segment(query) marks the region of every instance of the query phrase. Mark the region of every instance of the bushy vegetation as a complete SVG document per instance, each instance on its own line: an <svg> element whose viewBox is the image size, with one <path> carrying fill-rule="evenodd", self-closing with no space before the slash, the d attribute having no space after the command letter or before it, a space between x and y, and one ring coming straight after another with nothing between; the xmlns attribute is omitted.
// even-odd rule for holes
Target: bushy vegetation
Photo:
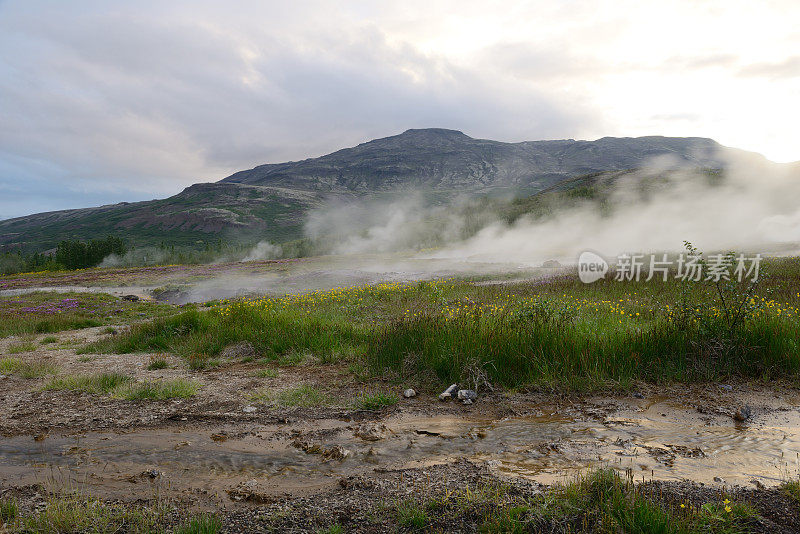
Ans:
<svg viewBox="0 0 800 534"><path fill-rule="evenodd" d="M757 513L746 503L736 503L724 497L706 502L676 502L637 486L629 479L624 479L613 470L600 469L579 477L575 481L554 485L536 497L525 497L497 484L491 484L458 490L436 499L402 501L395 506L398 522L408 530L434 529L449 518L470 518L480 525L480 531L488 533L557 532L612 532L677 534L701 532L724 534L747 532L749 522Z"/></svg>
<svg viewBox="0 0 800 534"><path fill-rule="evenodd" d="M716 380L727 377L765 378L795 376L800 370L800 330L798 324L800 260L772 260L768 266L772 274L754 294L745 289L741 319L731 323L715 288L700 284L686 289L679 281L621 282L606 279L587 286L569 274L539 281L483 286L466 281L441 281L369 286L277 298L223 302L211 311L192 311L134 326L128 333L95 344L88 350L125 352L168 351L184 356L189 362L218 357L227 346L246 341L264 358L283 364L299 361L297 355L308 355L323 363L341 360L364 361L373 373L432 377L437 383L488 383L509 387L540 385L577 388L624 387L635 380L660 381Z"/></svg>

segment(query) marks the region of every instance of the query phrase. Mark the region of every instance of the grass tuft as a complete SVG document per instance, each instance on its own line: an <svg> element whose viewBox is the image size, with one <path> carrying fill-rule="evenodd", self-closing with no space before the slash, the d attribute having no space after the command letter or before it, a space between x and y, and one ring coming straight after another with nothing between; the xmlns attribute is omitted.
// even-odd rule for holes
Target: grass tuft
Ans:
<svg viewBox="0 0 800 534"><path fill-rule="evenodd" d="M354 404L358 408L366 410L379 410L385 407L392 406L399 402L399 398L396 394L390 393L385 393L381 392L370 394L362 392L356 399Z"/></svg>
<svg viewBox="0 0 800 534"><path fill-rule="evenodd" d="M55 374L58 372L58 368L55 364L48 362L23 362L16 371L22 378L31 379L40 378L50 374Z"/></svg>
<svg viewBox="0 0 800 534"><path fill-rule="evenodd" d="M10 523L16 519L19 511L17 501L13 499L9 498L2 498L0 501L0 524L6 523Z"/></svg>
<svg viewBox="0 0 800 534"><path fill-rule="evenodd" d="M298 386L276 391L260 391L251 398L255 401L269 403L284 406L312 407L328 405L332 403L332 399L313 385L305 384Z"/></svg>
<svg viewBox="0 0 800 534"><path fill-rule="evenodd" d="M160 370L168 368L168 364L165 358L151 358L147 366L147 370Z"/></svg>
<svg viewBox="0 0 800 534"><path fill-rule="evenodd" d="M222 521L218 516L211 514L200 514L185 521L175 528L174 534L216 534L220 532L222 528Z"/></svg>
<svg viewBox="0 0 800 534"><path fill-rule="evenodd" d="M32 352L36 350L36 346L33 342L27 341L26 342L12 343L8 346L8 354L16 354L28 352Z"/></svg>
<svg viewBox="0 0 800 534"><path fill-rule="evenodd" d="M43 388L47 390L64 390L79 391L94 394L109 394L117 388L122 385L132 381L131 377L118 373L102 373L90 375L70 375L54 378Z"/></svg>
<svg viewBox="0 0 800 534"><path fill-rule="evenodd" d="M253 373L253 376L260 378L278 378L278 373L275 369L264 368L257 371Z"/></svg>
<svg viewBox="0 0 800 534"><path fill-rule="evenodd" d="M429 519L425 510L412 500L407 500L398 504L396 508L398 525L403 528L420 531L426 528L429 523Z"/></svg>
<svg viewBox="0 0 800 534"><path fill-rule="evenodd" d="M800 507L800 478L784 482L781 487L786 494L789 495Z"/></svg>
<svg viewBox="0 0 800 534"><path fill-rule="evenodd" d="M103 373L91 375L71 375L54 378L43 388L47 390L63 390L80 391L93 394L108 394L115 397L130 400L163 400L175 398L188 398L195 395L199 389L199 385L183 379L136 382L131 377L117 373Z"/></svg>
<svg viewBox="0 0 800 534"><path fill-rule="evenodd" d="M163 512L152 508L132 508L105 503L94 499L84 499L73 496L51 498L44 509L28 517L21 518L19 522L19 531L41 534L53 534L87 532L109 534L120 532L160 532L159 523L163 522Z"/></svg>
<svg viewBox="0 0 800 534"><path fill-rule="evenodd" d="M22 364L20 360L13 358L5 357L0 359L0 374L10 374L16 372Z"/></svg>
<svg viewBox="0 0 800 534"><path fill-rule="evenodd" d="M0 374L18 374L21 378L30 379L40 378L49 374L54 374L58 372L58 367L50 362L23 362L17 359L5 357L0 360Z"/></svg>

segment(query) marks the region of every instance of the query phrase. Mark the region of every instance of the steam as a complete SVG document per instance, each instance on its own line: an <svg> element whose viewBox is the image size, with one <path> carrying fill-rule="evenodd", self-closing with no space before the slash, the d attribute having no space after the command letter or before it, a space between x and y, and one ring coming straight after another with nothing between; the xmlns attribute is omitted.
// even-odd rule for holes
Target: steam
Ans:
<svg viewBox="0 0 800 534"><path fill-rule="evenodd" d="M511 261L535 263L552 258L571 263L585 250L594 250L611 257L626 252L672 251L680 248L684 240L690 240L704 250L744 250L762 252L773 252L794 247L800 238L800 212L795 201L800 197L800 181L796 167L774 164L758 159L741 157L731 162L721 184L710 183L707 175L695 170L679 170L665 174L660 170L647 169L623 176L610 191L605 210L599 209L597 203L586 202L564 211L545 221L535 221L525 217L512 225L491 224L464 242L451 244L428 258L454 258L501 262ZM652 181L657 176L656 189L642 189L642 185Z"/></svg>
<svg viewBox="0 0 800 534"><path fill-rule="evenodd" d="M282 248L280 245L276 245L266 241L261 241L251 249L241 261L245 261L270 260L282 257Z"/></svg>
<svg viewBox="0 0 800 534"><path fill-rule="evenodd" d="M676 160L661 155L640 171L620 174L613 184L605 184L602 204L596 200L574 201L567 206L556 207L553 214L545 219L524 216L510 224L492 210L498 205L491 202L478 203L463 199L447 205L426 203L421 193L392 202L384 200L357 204L329 206L311 213L306 229L310 239L332 242L331 251L338 254L377 253L418 250L417 258L496 264L539 265L550 259L572 264L581 252L589 249L611 257L626 252L675 251L687 239L705 250L743 250L766 253L792 249L800 239L800 209L796 206L800 193L800 170L797 165L774 164L752 153L728 152L726 171L720 174L683 167Z"/></svg>

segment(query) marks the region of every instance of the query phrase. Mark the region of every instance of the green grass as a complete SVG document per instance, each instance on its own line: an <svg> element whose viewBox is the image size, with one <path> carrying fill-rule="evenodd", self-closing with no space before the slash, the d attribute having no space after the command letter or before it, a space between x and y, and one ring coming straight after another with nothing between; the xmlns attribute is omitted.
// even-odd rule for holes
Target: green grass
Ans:
<svg viewBox="0 0 800 534"><path fill-rule="evenodd" d="M16 374L25 379L31 379L40 378L49 374L54 374L58 372L58 367L50 362L24 362L13 358L5 357L0 360L0 374Z"/></svg>
<svg viewBox="0 0 800 534"><path fill-rule="evenodd" d="M266 368L264 369L260 369L252 374L254 376L260 378L278 378L278 372L273 369Z"/></svg>
<svg viewBox="0 0 800 534"><path fill-rule="evenodd" d="M399 503L396 508L398 525L403 528L418 531L424 530L430 521L425 510L419 506L416 502L410 500Z"/></svg>
<svg viewBox="0 0 800 534"><path fill-rule="evenodd" d="M326 394L312 385L305 384L298 386L275 391L261 390L251 397L255 401L290 407L314 407L328 405L332 403L332 399Z"/></svg>
<svg viewBox="0 0 800 534"><path fill-rule="evenodd" d="M106 394L115 397L128 400L163 400L177 398L188 398L194 396L199 389L199 385L183 379L148 381L134 381L131 377L117 373L102 373L89 375L70 375L52 378L43 388L47 390L63 390L78 391L93 394Z"/></svg>
<svg viewBox="0 0 800 534"><path fill-rule="evenodd" d="M151 358L147 366L147 370L160 370L168 368L168 364L165 358Z"/></svg>
<svg viewBox="0 0 800 534"><path fill-rule="evenodd" d="M34 379L57 373L59 369L55 364L48 362L23 362L16 371L22 378L29 379Z"/></svg>
<svg viewBox="0 0 800 534"><path fill-rule="evenodd" d="M8 357L0 358L0 374L10 374L16 372L22 364L20 360L13 358Z"/></svg>
<svg viewBox="0 0 800 534"><path fill-rule="evenodd" d="M701 285L687 286L676 281L622 282L607 280L586 286L574 276L563 275L549 280L477 287L468 281L441 281L369 286L269 299L223 302L210 311L194 310L132 326L126 333L90 345L85 351L125 353L147 351L168 351L182 356L192 370L214 366L225 347L248 341L264 361L285 365L343 362L363 375L432 379L442 384L487 382L510 388L533 386L584 389L629 388L634 382L713 381L731 378L765 379L799 377L800 365L800 258L767 261L763 269L772 272L754 306L747 305L749 319L732 327L727 324L714 289Z"/></svg>
<svg viewBox="0 0 800 534"><path fill-rule="evenodd" d="M59 339L55 336L46 336L39 342L42 344L50 344L57 343Z"/></svg>
<svg viewBox="0 0 800 534"><path fill-rule="evenodd" d="M0 524L9 523L15 520L17 516L19 511L17 502L15 499L7 498L2 498L0 501Z"/></svg>
<svg viewBox="0 0 800 534"><path fill-rule="evenodd" d="M69 375L53 378L43 388L47 390L67 390L84 392L94 394L109 394L117 388L133 380L131 377L118 373L99 373L101 374L81 375Z"/></svg>
<svg viewBox="0 0 800 534"><path fill-rule="evenodd" d="M40 511L26 517L18 517L14 526L15 531L42 534L54 534L88 532L95 534L113 534L119 532L163 532L164 512L156 508L135 508L106 503L93 499L85 499L75 496L51 497L45 508Z"/></svg>
<svg viewBox="0 0 800 534"><path fill-rule="evenodd" d="M597 469L577 478L573 481L554 485L536 493L522 493L518 489L495 482L486 482L463 486L437 494L399 501L389 508L388 513L404 531L473 530L477 526L480 533L564 532L609 532L654 534L687 534L691 533L732 534L747 532L749 525L758 514L747 504L722 498L700 503L681 503L663 492L644 489L609 469Z"/></svg>
<svg viewBox="0 0 800 534"><path fill-rule="evenodd" d="M7 350L9 354L16 354L35 351L37 347L35 343L29 341L27 342L10 343Z"/></svg>
<svg viewBox="0 0 800 534"><path fill-rule="evenodd" d="M222 522L218 516L211 514L200 514L185 521L175 528L174 534L216 534L222 530Z"/></svg>
<svg viewBox="0 0 800 534"><path fill-rule="evenodd" d="M356 399L354 403L357 408L368 410L378 410L386 407L395 405L399 402L399 398L396 394L380 392L371 394L362 392Z"/></svg>
<svg viewBox="0 0 800 534"><path fill-rule="evenodd" d="M793 499L798 505L800 508L800 478L792 480L786 481L782 486L783 491Z"/></svg>

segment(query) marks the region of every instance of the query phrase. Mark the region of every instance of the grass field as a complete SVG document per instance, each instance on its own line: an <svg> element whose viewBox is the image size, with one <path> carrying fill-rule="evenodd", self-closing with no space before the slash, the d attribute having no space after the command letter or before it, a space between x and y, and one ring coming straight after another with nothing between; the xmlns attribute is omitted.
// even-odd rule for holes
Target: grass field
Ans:
<svg viewBox="0 0 800 534"><path fill-rule="evenodd" d="M800 259L771 259L764 268L770 274L753 294L731 284L719 290L711 284L674 281L622 282L607 279L587 286L571 274L522 283L480 285L470 281L444 280L404 284L381 284L284 297L216 302L209 311L193 310L135 325L125 334L91 345L87 351L106 352L169 351L185 357L195 368L203 368L203 362L214 362L227 346L246 341L265 359L281 362L299 361L309 354L322 363L341 361L362 362L373 374L424 377L436 385L454 381L477 384L485 382L505 387L538 386L578 388L626 387L634 381L704 381L730 377L769 378L797 376L800 366ZM735 313L742 319L730 320Z"/></svg>

